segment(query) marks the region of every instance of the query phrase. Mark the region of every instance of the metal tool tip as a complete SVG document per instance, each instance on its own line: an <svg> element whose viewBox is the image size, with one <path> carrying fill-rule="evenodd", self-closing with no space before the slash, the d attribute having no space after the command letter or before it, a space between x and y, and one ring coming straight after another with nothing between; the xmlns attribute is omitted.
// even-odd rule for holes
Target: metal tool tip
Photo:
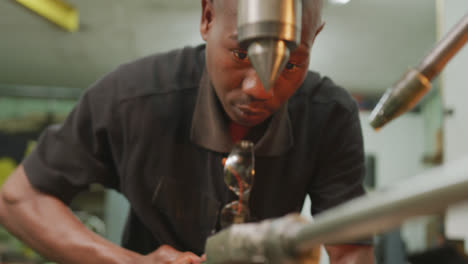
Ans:
<svg viewBox="0 0 468 264"><path fill-rule="evenodd" d="M410 69L397 83L386 91L372 112L370 118L370 125L376 129L379 129L389 122L412 109L431 88L431 84L427 78L416 70Z"/></svg>
<svg viewBox="0 0 468 264"><path fill-rule="evenodd" d="M385 118L386 117L382 114L372 112L370 118L370 125L376 130L380 130L386 123L390 121L389 119Z"/></svg>
<svg viewBox="0 0 468 264"><path fill-rule="evenodd" d="M266 91L268 91L274 84L276 80L281 73L289 59L290 52L284 41L275 39L261 39L251 43L248 48L248 54L249 58L259 77Z"/></svg>

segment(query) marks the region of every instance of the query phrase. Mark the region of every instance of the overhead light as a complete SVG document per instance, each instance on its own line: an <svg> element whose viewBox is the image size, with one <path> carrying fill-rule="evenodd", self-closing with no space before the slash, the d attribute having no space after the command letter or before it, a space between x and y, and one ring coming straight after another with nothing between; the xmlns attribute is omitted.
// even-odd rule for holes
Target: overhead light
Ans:
<svg viewBox="0 0 468 264"><path fill-rule="evenodd" d="M329 0L330 3L334 4L338 4L342 5L346 4L350 2L350 0Z"/></svg>

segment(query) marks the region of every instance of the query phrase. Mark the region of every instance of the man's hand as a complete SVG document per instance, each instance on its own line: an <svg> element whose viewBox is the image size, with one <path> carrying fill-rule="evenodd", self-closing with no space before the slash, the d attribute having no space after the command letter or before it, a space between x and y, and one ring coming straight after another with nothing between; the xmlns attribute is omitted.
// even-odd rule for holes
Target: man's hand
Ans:
<svg viewBox="0 0 468 264"><path fill-rule="evenodd" d="M374 264L374 259L373 248L372 246L352 245L326 245L325 247L329 256L331 264Z"/></svg>
<svg viewBox="0 0 468 264"><path fill-rule="evenodd" d="M181 252L168 245L163 245L153 252L141 258L138 263L145 264L187 264L198 264L206 260L205 256L200 257L195 254L191 252Z"/></svg>

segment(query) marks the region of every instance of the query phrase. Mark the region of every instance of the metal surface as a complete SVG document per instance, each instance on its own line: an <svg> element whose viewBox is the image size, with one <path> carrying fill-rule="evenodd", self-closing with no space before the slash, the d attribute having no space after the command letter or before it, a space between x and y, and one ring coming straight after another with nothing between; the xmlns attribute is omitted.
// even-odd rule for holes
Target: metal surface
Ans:
<svg viewBox="0 0 468 264"><path fill-rule="evenodd" d="M445 66L460 49L467 43L468 39L468 12L446 35L443 39L441 39L435 47L422 61L417 68L418 70L430 80L431 80L435 77L442 71Z"/></svg>
<svg viewBox="0 0 468 264"><path fill-rule="evenodd" d="M398 82L392 87L387 90L371 114L371 125L375 128L380 128L390 121L414 107L430 88L429 84L442 70L451 58L465 45L468 40L468 14L466 14L459 23L454 26L446 35L420 63L417 68L412 70L408 73Z"/></svg>
<svg viewBox="0 0 468 264"><path fill-rule="evenodd" d="M274 220L253 224L235 225L208 239L206 250L209 264L224 263L245 263L274 262L278 259L291 260L316 247L321 244L346 242L363 238L386 231L399 225L405 220L417 216L442 212L450 205L468 199L468 157L427 171L420 175L383 190L376 191L364 197L353 200L316 216L313 223L304 225L299 221L291 221L289 216Z"/></svg>
<svg viewBox="0 0 468 264"><path fill-rule="evenodd" d="M208 239L206 246L205 252L207 256L207 263L225 264L230 263L276 263L281 264L290 262L294 262L295 258L300 256L293 254L290 246L291 242L298 230L306 225L308 221L296 214L292 214L284 217L272 220L266 220L259 223L240 224L231 226L230 228L224 230Z"/></svg>
<svg viewBox="0 0 468 264"><path fill-rule="evenodd" d="M257 72L258 76L262 83L264 87L267 91L272 87L277 78L281 73L285 66L288 61L289 56L290 52L283 41L279 41L271 40L264 39L253 42L248 48L248 55L251 62Z"/></svg>
<svg viewBox="0 0 468 264"><path fill-rule="evenodd" d="M247 49L249 58L257 73L264 87L267 91L271 88L284 67L289 58L289 53L299 45L300 41L302 14L302 0L238 0L238 40L241 45Z"/></svg>

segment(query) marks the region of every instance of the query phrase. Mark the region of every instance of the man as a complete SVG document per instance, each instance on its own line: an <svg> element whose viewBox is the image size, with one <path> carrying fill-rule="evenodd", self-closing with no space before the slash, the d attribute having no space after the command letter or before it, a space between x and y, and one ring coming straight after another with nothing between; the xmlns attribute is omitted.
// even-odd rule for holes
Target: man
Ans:
<svg viewBox="0 0 468 264"><path fill-rule="evenodd" d="M120 67L93 85L83 96L64 124L44 131L37 148L11 176L2 188L0 203L1 224L46 257L61 263L198 263L204 260L203 251L206 238L220 229L219 211L235 198L223 182L222 161L236 141L243 138L255 142L256 174L249 205L253 220L261 220L300 210L305 194L310 193L314 214L364 193L361 184L363 169L363 150L357 107L348 94L328 80L308 71L309 53L315 38L322 28L320 0L304 0L303 28L300 46L293 52L285 70L268 93L264 90L246 54L236 41L236 0L202 0L201 34L207 45L148 57ZM120 191L129 200L131 207L121 248L88 231L73 215L66 206L76 194L95 182ZM351 244L327 246L332 263L372 263L372 246Z"/></svg>

